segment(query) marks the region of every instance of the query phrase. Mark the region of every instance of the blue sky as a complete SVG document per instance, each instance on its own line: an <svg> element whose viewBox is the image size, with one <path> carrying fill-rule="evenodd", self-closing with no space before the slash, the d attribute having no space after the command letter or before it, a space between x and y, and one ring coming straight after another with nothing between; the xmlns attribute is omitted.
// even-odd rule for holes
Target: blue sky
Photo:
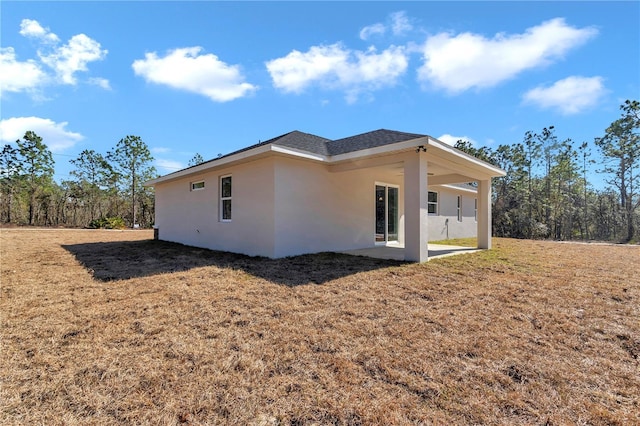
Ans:
<svg viewBox="0 0 640 426"><path fill-rule="evenodd" d="M139 135L152 150L159 173L165 174L184 167L197 152L207 160L296 129L334 139L382 128L427 134L451 143L461 137L490 147L522 141L524 133L555 125L558 137L591 142L619 115L619 105L626 99L640 98L640 2L153 2L1 2L0 99L0 142L12 143L28 130L35 130L54 153L57 180L69 179L70 161L86 148L105 153L126 135Z"/></svg>

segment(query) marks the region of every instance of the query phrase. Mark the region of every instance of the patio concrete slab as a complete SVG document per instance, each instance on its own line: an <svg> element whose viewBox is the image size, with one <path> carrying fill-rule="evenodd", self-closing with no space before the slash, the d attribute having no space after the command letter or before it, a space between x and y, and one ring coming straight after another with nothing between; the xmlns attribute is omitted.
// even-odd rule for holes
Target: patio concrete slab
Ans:
<svg viewBox="0 0 640 426"><path fill-rule="evenodd" d="M369 248L350 250L344 251L341 253L358 256L363 256L381 259L386 259L404 261L404 246L397 244L399 245L392 245L380 246ZM438 244L428 244L428 256L430 260L440 258L462 254L477 252L483 250L478 248Z"/></svg>

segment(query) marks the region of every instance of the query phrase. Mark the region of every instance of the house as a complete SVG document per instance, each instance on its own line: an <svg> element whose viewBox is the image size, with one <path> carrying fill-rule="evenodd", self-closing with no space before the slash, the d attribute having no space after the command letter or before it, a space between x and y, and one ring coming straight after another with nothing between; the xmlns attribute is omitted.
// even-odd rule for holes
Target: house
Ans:
<svg viewBox="0 0 640 426"><path fill-rule="evenodd" d="M156 187L156 224L160 239L206 248L274 258L325 251L342 251L388 245L404 247L404 260L421 262L428 260L427 241L477 235L479 248L491 248L491 178L506 175L502 170L456 149L430 136L382 129L337 140L331 140L310 134L294 131L201 164L154 179L144 185ZM468 182L477 182L475 188Z"/></svg>

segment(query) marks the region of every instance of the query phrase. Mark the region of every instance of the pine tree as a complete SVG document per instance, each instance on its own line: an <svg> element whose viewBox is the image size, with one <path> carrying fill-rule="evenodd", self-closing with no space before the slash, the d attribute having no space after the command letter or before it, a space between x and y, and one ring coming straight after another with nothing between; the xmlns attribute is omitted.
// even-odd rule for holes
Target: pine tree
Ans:
<svg viewBox="0 0 640 426"><path fill-rule="evenodd" d="M197 152L191 160L189 160L188 165L190 167L198 165L204 163L204 158L198 153Z"/></svg>
<svg viewBox="0 0 640 426"><path fill-rule="evenodd" d="M139 136L135 136L129 135L119 141L114 149L107 153L107 159L114 163L114 168L130 195L131 209L131 226L135 228L136 222L136 196L139 191L142 191L142 184L145 180L153 178L156 174L155 168L151 165L153 158L148 147Z"/></svg>
<svg viewBox="0 0 640 426"><path fill-rule="evenodd" d="M607 128L604 136L594 141L607 161L602 171L613 176L606 182L615 187L619 193L621 206L625 216L626 228L626 241L632 241L635 235L634 214L640 204L640 173L638 169L640 165L640 102L628 100L620 107L623 112L622 117L615 121Z"/></svg>
<svg viewBox="0 0 640 426"><path fill-rule="evenodd" d="M36 198L39 192L44 191L52 182L54 171L54 163L51 152L42 141L42 138L32 131L27 131L22 140L17 140L16 143L18 147L19 160L27 190L29 210L28 217L28 223L32 226L35 222L35 218Z"/></svg>
<svg viewBox="0 0 640 426"><path fill-rule="evenodd" d="M9 224L12 220L12 207L14 195L17 186L21 171L21 164L18 158L18 150L7 143L0 154L0 180L1 190L5 212L5 221Z"/></svg>

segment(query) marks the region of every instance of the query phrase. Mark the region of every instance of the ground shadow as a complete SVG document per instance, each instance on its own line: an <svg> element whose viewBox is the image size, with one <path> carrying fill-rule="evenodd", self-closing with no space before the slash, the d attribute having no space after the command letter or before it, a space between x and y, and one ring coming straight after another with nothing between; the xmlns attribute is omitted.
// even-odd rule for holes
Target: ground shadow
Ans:
<svg viewBox="0 0 640 426"><path fill-rule="evenodd" d="M436 259L442 257L446 257L452 255L462 254L467 253L471 253L479 251L480 249L473 247L461 247L453 246L449 248L443 245L438 245L437 248L429 248L428 253L429 258Z"/></svg>
<svg viewBox="0 0 640 426"><path fill-rule="evenodd" d="M151 276L164 273L184 271L199 267L210 266L238 269L278 284L293 286L305 284L321 284L331 280L358 273L403 264L401 261L377 259L336 253L322 253L275 259L255 257L188 246L176 243L153 240L141 240L143 241L101 242L66 245L61 246L74 255L79 262L90 271L95 279L106 281Z"/></svg>

